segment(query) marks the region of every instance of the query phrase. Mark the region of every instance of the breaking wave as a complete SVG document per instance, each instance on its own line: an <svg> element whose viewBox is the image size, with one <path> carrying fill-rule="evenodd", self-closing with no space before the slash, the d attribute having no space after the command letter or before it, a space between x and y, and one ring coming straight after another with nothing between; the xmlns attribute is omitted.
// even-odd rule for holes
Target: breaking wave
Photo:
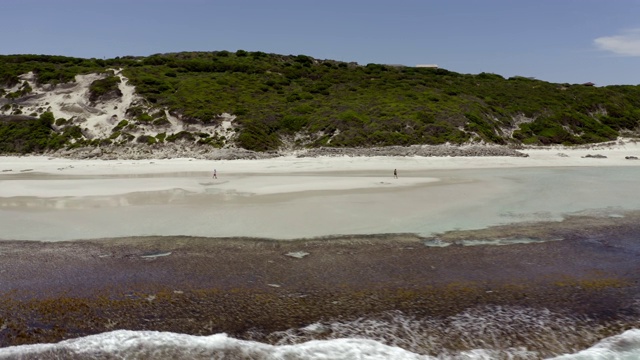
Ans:
<svg viewBox="0 0 640 360"><path fill-rule="evenodd" d="M311 324L306 327L268 334L250 333L243 339L237 339L221 333L207 336L200 336L165 332L120 330L68 340L53 344L37 344L0 348L0 359L111 359L116 358L139 359L233 359L275 360L316 359L372 359L548 359L571 360L604 359L640 359L640 320L631 320L604 324L585 317L575 317L546 310L536 310L528 308L494 306L474 309L445 318L419 318L396 312L388 312L372 318Z"/></svg>

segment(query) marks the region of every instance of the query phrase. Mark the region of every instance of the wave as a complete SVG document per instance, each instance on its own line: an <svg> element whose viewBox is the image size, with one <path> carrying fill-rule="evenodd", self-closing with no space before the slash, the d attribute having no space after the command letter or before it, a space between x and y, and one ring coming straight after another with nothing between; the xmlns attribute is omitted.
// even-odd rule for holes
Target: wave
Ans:
<svg viewBox="0 0 640 360"><path fill-rule="evenodd" d="M640 329L632 329L626 331L621 334L604 339L592 347L573 354L564 355L553 358L553 360L635 360L640 359Z"/></svg>
<svg viewBox="0 0 640 360"><path fill-rule="evenodd" d="M311 324L301 328L267 334L248 334L245 339L233 338L224 333L202 336L166 332L118 330L50 344L37 344L0 348L0 359L109 359L116 358L139 359L249 359L257 360L373 359L453 359L548 359L561 360L620 359L640 359L640 327L637 320L607 325L587 318L528 308L494 307L475 308L443 319L409 317L399 312L388 312L372 318ZM634 328L622 331L633 323Z"/></svg>
<svg viewBox="0 0 640 360"><path fill-rule="evenodd" d="M398 348L389 346L372 340L360 339L339 339L327 341L310 341L302 344L277 346L251 341L240 340L229 337L225 334L218 334L207 336L196 336L166 332L115 330L111 332L65 341L55 344L40 344L11 347L0 350L0 359L103 359L116 358L139 359L253 359L257 360L286 359L363 359L395 359L404 360L429 358Z"/></svg>
<svg viewBox="0 0 640 360"><path fill-rule="evenodd" d="M398 347L390 346L374 340L349 338L326 340L314 340L294 345L273 345L231 338L225 334L218 334L207 336L198 336L165 332L117 330L110 332L64 341L54 344L39 344L18 346L0 349L0 359L70 359L111 359L116 358L139 359L220 359L233 360L237 359L268 360L312 360L319 359L349 360L358 359L362 360L395 359L399 360L490 359L540 359L539 353L522 349L510 349L501 351L486 349L475 349L454 354L420 355ZM574 354L560 355L552 360L631 360L640 358L640 329L631 329L621 334L604 339L592 347Z"/></svg>

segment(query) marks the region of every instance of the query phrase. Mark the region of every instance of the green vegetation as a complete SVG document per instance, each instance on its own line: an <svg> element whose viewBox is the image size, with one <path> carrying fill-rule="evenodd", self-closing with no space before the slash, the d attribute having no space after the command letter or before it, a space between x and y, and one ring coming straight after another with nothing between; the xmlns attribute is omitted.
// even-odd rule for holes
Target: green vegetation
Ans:
<svg viewBox="0 0 640 360"><path fill-rule="evenodd" d="M0 84L11 88L20 82L19 76L31 72L35 73L38 84L55 84L73 82L76 75L97 72L104 72L107 68L127 66L134 66L137 62L136 58L132 57L117 58L108 60L94 59L85 59L60 56L42 55L8 55L4 56L0 56Z"/></svg>
<svg viewBox="0 0 640 360"><path fill-rule="evenodd" d="M640 126L640 86L595 87L578 84L558 84L522 77L505 78L495 74L461 74L442 69L404 67L375 64L360 65L329 60L319 60L303 55L279 55L240 50L234 52L187 52L101 60L38 55L0 56L0 84L15 90L20 82L19 75L33 71L39 84L55 84L72 81L77 74L107 71L112 68L124 68L123 73L147 101L147 105L128 108L129 123L113 129L117 137L134 130L139 125L170 126L164 110L186 122L208 126L220 124L223 112L235 115L239 131L234 140L236 145L250 150L267 151L277 149L285 138L302 137L310 141L298 142L299 146L363 147L396 145L460 143L475 141L499 144L581 144L613 140L622 133L636 133ZM219 147L224 145L224 139L182 132L161 138L138 137L138 142L152 144L157 142L182 140ZM29 147L14 139L2 143L2 151L34 151L59 145L59 134L43 128L38 136L48 136L53 143L41 139ZM119 76L109 76L91 84L91 96L97 98L118 91ZM28 85L3 95L8 100L19 98L31 91ZM16 126L14 122L2 122L0 134L8 133L7 127ZM27 131L19 136L36 136ZM13 114L20 114L19 108L12 108ZM19 134L12 127L11 134Z"/></svg>
<svg viewBox="0 0 640 360"><path fill-rule="evenodd" d="M611 140L617 137L621 131L638 129L640 119L640 88L632 86L624 86L600 88L581 85L555 84L519 77L507 79L495 74L464 75L445 70L389 66L374 64L363 66L326 60L317 60L304 55L286 56L241 51L235 54L225 52L169 54L152 56L143 60L143 66L129 67L124 72L136 86L138 91L153 103L187 119L205 124L215 123L221 113L236 114L243 129L235 141L240 147L262 151L276 149L287 134L301 133L315 137L312 146L376 146L421 144L462 143L473 139L498 144L521 142L533 144L578 144ZM512 138L505 135L504 129L515 128L513 119L518 116L530 118L529 123L522 123Z"/></svg>
<svg viewBox="0 0 640 360"><path fill-rule="evenodd" d="M111 94L116 97L123 96L118 86L120 82L120 77L111 74L105 78L93 81L89 88L91 101L96 101L101 98L107 96Z"/></svg>
<svg viewBox="0 0 640 360"><path fill-rule="evenodd" d="M52 126L54 122L54 115L50 112L45 112L38 118L15 118L9 117L0 119L0 153L21 153L40 152L49 149L56 149L62 147L65 142L74 136L73 131L65 132L61 134L57 134L53 131Z"/></svg>

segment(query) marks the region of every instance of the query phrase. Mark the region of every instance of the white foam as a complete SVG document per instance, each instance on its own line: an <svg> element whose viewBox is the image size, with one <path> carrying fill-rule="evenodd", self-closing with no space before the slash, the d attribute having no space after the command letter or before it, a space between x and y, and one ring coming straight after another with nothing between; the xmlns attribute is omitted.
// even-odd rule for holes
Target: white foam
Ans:
<svg viewBox="0 0 640 360"><path fill-rule="evenodd" d="M569 354L556 357L552 360L635 360L640 359L640 329L630 329L621 334L606 338L602 340L592 347L574 354Z"/></svg>
<svg viewBox="0 0 640 360"><path fill-rule="evenodd" d="M491 306L469 309L461 313L444 319L418 318L404 315L399 312L390 312L375 318L365 318L354 320L312 324L303 328L270 334L269 341L279 345L299 344L318 338L329 340L344 338L365 338L410 351L417 354L428 354L440 359L536 359L566 353L573 353L576 347L596 342L600 339L602 327L588 318L580 318L541 309L499 306Z"/></svg>
<svg viewBox="0 0 640 360"><path fill-rule="evenodd" d="M360 359L364 360L387 359L409 360L452 359L482 360L503 358L516 359L540 359L546 353L570 352L573 347L572 341L596 338L598 326L589 331L588 321L569 318L551 312L528 309L492 307L492 308L471 310L443 320L427 319L420 320L393 312L385 319L360 319L355 321L310 325L304 328L273 334L272 341L281 338L274 345L232 338L224 334L198 336L166 332L118 330L64 341L54 344L37 344L0 348L0 359L95 359L114 358L233 359L278 360ZM555 360L625 360L638 359L640 355L640 329L632 329L618 335L603 339L588 349L551 358ZM513 341L529 342L519 346L508 346ZM449 348L450 344L457 344L466 350Z"/></svg>
<svg viewBox="0 0 640 360"><path fill-rule="evenodd" d="M368 360L384 360L388 359L409 360L431 359L431 357L418 355L396 347L388 346L372 340L360 339L339 339L327 341L312 341L295 345L274 346L261 343L230 338L225 334L217 334L209 336L196 336L165 332L117 330L116 331L69 340L54 344L40 344L9 347L0 349L0 359L35 358L44 360L61 358L72 359L133 358L178 359L221 359L225 358L265 360L270 359L276 360L315 359L351 360L355 359Z"/></svg>

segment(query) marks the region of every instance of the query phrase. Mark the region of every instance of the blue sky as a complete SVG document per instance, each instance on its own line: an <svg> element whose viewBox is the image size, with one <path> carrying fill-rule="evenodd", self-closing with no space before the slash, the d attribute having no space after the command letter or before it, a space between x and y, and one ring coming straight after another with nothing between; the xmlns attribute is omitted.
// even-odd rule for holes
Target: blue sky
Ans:
<svg viewBox="0 0 640 360"><path fill-rule="evenodd" d="M519 75L557 83L576 83L593 82L600 86L616 84L640 84L640 0L280 0L2 0L3 36L0 42L0 54L42 54L97 58L185 51L242 50L294 55L303 54L322 59L331 59L350 62L413 65L420 64L437 64L442 68L461 73L491 72L507 77Z"/></svg>

